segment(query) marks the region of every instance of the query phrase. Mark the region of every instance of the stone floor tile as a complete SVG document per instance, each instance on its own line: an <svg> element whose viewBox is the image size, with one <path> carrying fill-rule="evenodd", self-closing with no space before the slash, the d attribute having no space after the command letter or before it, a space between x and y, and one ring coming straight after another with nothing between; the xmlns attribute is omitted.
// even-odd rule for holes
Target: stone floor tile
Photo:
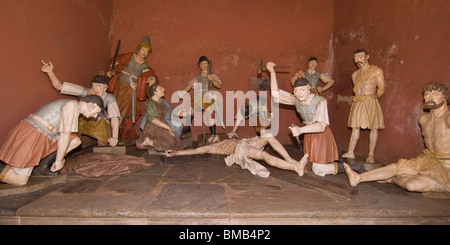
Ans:
<svg viewBox="0 0 450 245"><path fill-rule="evenodd" d="M23 206L18 211L16 215L26 217L58 217L98 218L115 217L128 218L145 217L148 207L154 198L154 195L138 195L120 194L112 192L88 193L79 194L77 193L65 194L56 192L47 195L38 199L33 202Z"/></svg>
<svg viewBox="0 0 450 245"><path fill-rule="evenodd" d="M149 208L146 216L156 217L167 216L178 216L197 217L200 219L203 217L228 217L228 205L224 187L216 184L187 184L178 183L174 184L165 184L159 194Z"/></svg>

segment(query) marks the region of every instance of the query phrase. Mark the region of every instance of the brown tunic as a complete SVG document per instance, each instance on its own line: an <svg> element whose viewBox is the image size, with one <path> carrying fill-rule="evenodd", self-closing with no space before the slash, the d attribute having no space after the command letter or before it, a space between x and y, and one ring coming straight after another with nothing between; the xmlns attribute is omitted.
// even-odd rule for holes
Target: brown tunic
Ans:
<svg viewBox="0 0 450 245"><path fill-rule="evenodd" d="M174 151L181 150L186 148L186 143L182 141L179 137L171 135L168 130L160 127L150 122L154 119L158 119L166 123L167 123L164 118L168 110L162 102L158 102L153 100L149 100L146 105L146 111L147 121L144 129L140 136L136 141L136 145L141 145L144 140L147 137L153 141L153 145L156 151L165 151L170 150ZM147 149L151 147L140 148L143 149Z"/></svg>

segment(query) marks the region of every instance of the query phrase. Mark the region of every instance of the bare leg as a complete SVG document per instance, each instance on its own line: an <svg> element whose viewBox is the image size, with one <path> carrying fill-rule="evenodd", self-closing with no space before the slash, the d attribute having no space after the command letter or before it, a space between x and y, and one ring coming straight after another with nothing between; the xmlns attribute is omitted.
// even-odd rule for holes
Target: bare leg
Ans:
<svg viewBox="0 0 450 245"><path fill-rule="evenodd" d="M68 148L66 152L66 154L68 153L79 146L82 143L80 138L77 136L78 137L74 137L70 142Z"/></svg>
<svg viewBox="0 0 450 245"><path fill-rule="evenodd" d="M368 156L366 160L367 163L374 163L374 152L376 145L376 144L378 137L378 130L376 129L371 129L369 137L369 152Z"/></svg>
<svg viewBox="0 0 450 245"><path fill-rule="evenodd" d="M283 169L290 170L294 170L294 165L282 159L276 157L266 152L253 147L247 147L246 150L246 156L252 159L257 160L263 160L270 165L276 167Z"/></svg>
<svg viewBox="0 0 450 245"><path fill-rule="evenodd" d="M397 176L397 177L393 179L393 182L403 188L413 192L448 192L448 191L445 186L440 184L434 180L426 176L422 175L417 175L419 176Z"/></svg>
<svg viewBox="0 0 450 245"><path fill-rule="evenodd" d="M390 178L396 177L396 171L397 165L395 164L391 164L387 166L383 167L359 174L351 169L351 167L345 163L342 165L344 165L345 171L348 177L350 185L354 187L360 183L365 182L383 180L392 179Z"/></svg>
<svg viewBox="0 0 450 245"><path fill-rule="evenodd" d="M260 137L260 140L264 140L270 144L275 151L276 151L287 161L293 160L290 156L286 150L278 140L275 139L277 138L271 137Z"/></svg>
<svg viewBox="0 0 450 245"><path fill-rule="evenodd" d="M296 163L295 170L298 174L299 176L303 176L304 175L304 171L305 167L308 162L308 157L309 157L308 153L305 153L301 160L300 160L297 165Z"/></svg>
<svg viewBox="0 0 450 245"><path fill-rule="evenodd" d="M289 162L282 159L276 157L266 152L253 147L248 147L246 151L246 155L250 158L256 160L263 160L270 165L281 169L296 171L299 176L303 176L304 171L304 167L306 164L308 156L307 154L298 162Z"/></svg>
<svg viewBox="0 0 450 245"><path fill-rule="evenodd" d="M79 146L82 143L80 138L77 136L73 138L70 141L66 151L64 155L68 153ZM55 161L50 169L53 173L54 172L61 170L64 166L65 161L63 158L63 160L59 162Z"/></svg>
<svg viewBox="0 0 450 245"><path fill-rule="evenodd" d="M272 137L260 137L258 144L258 147L262 148L264 146L268 143L272 146L272 148L278 152L284 159L292 165L294 166L294 170L299 176L303 176L304 174L304 169L308 161L308 155L309 154L305 153L301 160L297 162L296 160L292 159L286 150L282 145L276 138ZM283 167L275 166L281 168ZM270 164L270 163L266 161L266 162ZM288 169L291 170L293 169Z"/></svg>
<svg viewBox="0 0 450 245"><path fill-rule="evenodd" d="M354 128L353 127L352 132L350 139L348 152L343 154L342 157L345 158L355 158L354 151L355 148L360 136L360 129L358 128Z"/></svg>
<svg viewBox="0 0 450 245"><path fill-rule="evenodd" d="M30 176L20 175L16 173L15 173L13 169L9 169L2 181L3 182L9 184L21 186L24 185L28 182Z"/></svg>

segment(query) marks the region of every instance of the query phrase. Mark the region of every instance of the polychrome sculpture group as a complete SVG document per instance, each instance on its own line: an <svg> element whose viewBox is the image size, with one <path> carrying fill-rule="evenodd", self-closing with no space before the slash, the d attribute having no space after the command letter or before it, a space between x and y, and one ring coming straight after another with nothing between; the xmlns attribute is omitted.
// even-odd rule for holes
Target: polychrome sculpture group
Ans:
<svg viewBox="0 0 450 245"><path fill-rule="evenodd" d="M146 59L152 50L149 36L145 36L139 44L135 53L129 52L115 56L108 72L93 77L90 89L72 83L59 81L51 62L42 61L41 70L48 75L53 87L62 94L76 96L80 99L61 99L45 105L19 123L4 140L0 150L0 181L14 185L25 185L38 166L40 175L53 175L63 168L66 154L81 144L80 135L86 135L97 140L97 144L115 147L120 140L134 140L138 149L153 149L164 153L168 157L206 153L227 155L225 161L228 166L236 164L256 175L263 177L270 176L268 170L256 161L261 160L272 166L296 172L300 179L304 174L307 163L312 162L312 172L319 176L346 172L351 187L363 182L380 180L394 183L406 190L420 192L450 192L450 113L448 109L448 88L440 83L428 83L423 88L424 111L419 120L425 145L424 153L412 159L401 159L396 163L365 172L359 164L348 164L339 162L338 148L331 130L326 98L321 95L336 83L329 75L316 71L318 59L312 56L307 62L308 69L297 71L291 80L292 92L279 89L274 62L267 62L266 67L270 75L271 103L293 105L303 122L289 122L289 128L294 138L303 135L303 158L295 161L269 129L274 115L260 97L249 99L257 102L246 104L238 111L233 129L228 135L229 139L220 141L216 129L217 121L225 128L216 96L211 92L222 87L223 82L211 69L211 61L205 56L200 57L197 64L201 72L191 80L184 89L177 92L180 99L187 100L189 91L194 88L194 95L188 110L176 110L164 99L165 89L160 83L155 71L147 64ZM348 151L341 156L345 159L355 158L355 149L362 128L370 130L367 163L374 163L379 130L385 129L383 115L379 101L385 91L385 82L382 68L369 64L369 53L363 49L357 49L354 53L354 62L358 68L351 76L354 94L348 119L348 127L352 129ZM209 127L211 135L206 145L193 149L186 149L187 145L180 137L190 130L194 112L206 114L205 124ZM256 127L258 135L252 138L238 139L237 133L238 125L248 117L258 122ZM283 158L278 158L263 150L268 143ZM135 132L134 126L138 118L142 115L141 133ZM139 101L146 101L145 111L140 110ZM173 118L185 118L183 125ZM49 161L42 161L50 156L55 157ZM319 86L319 79L325 86Z"/></svg>

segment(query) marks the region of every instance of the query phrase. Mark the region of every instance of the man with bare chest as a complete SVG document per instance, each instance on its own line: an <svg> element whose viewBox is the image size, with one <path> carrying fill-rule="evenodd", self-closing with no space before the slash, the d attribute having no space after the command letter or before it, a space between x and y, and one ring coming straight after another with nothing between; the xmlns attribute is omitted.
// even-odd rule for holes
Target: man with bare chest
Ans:
<svg viewBox="0 0 450 245"><path fill-rule="evenodd" d="M374 163L374 152L378 136L378 130L384 129L384 121L382 111L380 106L378 100L385 92L385 82L382 68L368 64L369 56L367 51L363 49L357 49L354 53L354 61L359 69L352 74L353 89L354 95L348 121L348 127L352 128L352 132L350 140L348 152L343 154L343 158L355 158L354 151L360 135L360 129L370 129L369 142L369 153L366 162L370 163Z"/></svg>
<svg viewBox="0 0 450 245"><path fill-rule="evenodd" d="M401 159L396 163L360 174L358 174L351 170L347 164L344 165L350 183L353 187L362 182L384 180L392 182L409 191L424 192L450 192L450 112L447 105L448 101L448 88L444 85L440 83L429 83L423 88L424 104L424 110L430 110L422 114L419 118L419 123L421 127L425 145L426 148L422 154L415 158L409 159Z"/></svg>

